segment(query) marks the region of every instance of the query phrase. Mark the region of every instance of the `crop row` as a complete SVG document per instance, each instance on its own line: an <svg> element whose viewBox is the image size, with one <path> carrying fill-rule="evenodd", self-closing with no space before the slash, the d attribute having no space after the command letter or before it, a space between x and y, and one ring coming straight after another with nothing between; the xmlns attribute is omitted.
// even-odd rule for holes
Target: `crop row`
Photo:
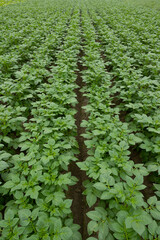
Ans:
<svg viewBox="0 0 160 240"><path fill-rule="evenodd" d="M0 6L5 6L11 4L13 4L21 2L21 0L10 0L12 1L6 0L1 0L0 2Z"/></svg>
<svg viewBox="0 0 160 240"><path fill-rule="evenodd" d="M43 239L80 239L79 226L73 223L70 207L72 203L72 199L66 199L65 194L69 186L75 184L76 180L67 170L70 162L76 160L74 154L78 152L77 144L75 139L76 129L74 116L76 111L73 108L76 102L76 97L74 91L76 85L75 81L76 77L75 71L77 67L77 57L79 50L79 10L75 9L70 16L72 9L68 8L60 19L57 14L53 15L52 22L45 23L46 27L44 33L39 27L39 38L42 33L42 38L35 40L33 34L30 36L36 49L33 51L28 40L28 55L26 61L21 59L22 65L18 62L13 64L13 68L4 69L2 65L3 82L1 86L2 91L1 100L1 153L0 157L1 163L1 192L2 196L1 201L1 209L2 211L0 224L1 228L1 239L24 239L28 240ZM16 48L15 45L10 53L17 54L16 62L21 53L19 50L19 43ZM39 24L37 19L33 25ZM56 18L56 24L52 25Z"/></svg>
<svg viewBox="0 0 160 240"><path fill-rule="evenodd" d="M159 93L158 70L153 74L144 74L143 70L143 66L138 66L138 69L134 64L135 58L128 56L128 52L124 52L122 57L122 51L125 47L125 45L119 41L117 45L118 39L111 29L109 33L109 28L102 19L101 24L97 23L97 29L101 43L104 54L107 61L109 60L112 65L112 71L115 77L114 86L119 99L121 101L118 107L126 113L125 120L129 123L129 127L132 131L136 132L136 135L141 138L141 144L139 144L139 148L143 150L144 154L143 157L147 159L146 161L151 163L152 167L149 168L155 171L159 169L159 155L160 151L159 146L159 122L159 106L160 102ZM96 15L93 20L96 22ZM148 66L144 64L144 69ZM134 47L132 51L134 53ZM150 155L146 154L149 152ZM157 59L157 64L159 63Z"/></svg>
<svg viewBox="0 0 160 240"><path fill-rule="evenodd" d="M160 217L159 206L159 202L156 196L160 194L158 192L152 197L145 199L142 190L146 188L144 181L144 177L148 175L151 170L156 171L158 167L157 160L151 161L148 168L143 162L139 163L133 162L131 155L131 149L132 145L138 145L145 149L146 138L149 138L146 132L143 131L143 124L140 125L138 131L134 128L140 123L136 121L135 125L120 120L120 111L133 102L136 94L130 96L133 84L130 80L133 71L135 84L136 86L135 78L137 71L130 67L126 69L126 65L121 65L123 58L120 50L121 46L120 41L117 45L117 38L103 20L98 17L95 12L92 20L85 11L83 18L83 34L85 41L84 51L85 55L84 60L84 66L88 68L83 73L83 79L86 84L84 91L89 101L85 109L89 113L89 117L88 121L83 121L82 126L86 128L85 141L88 151L89 157L82 163L78 163L79 167L86 172L90 180L86 181L84 184L86 188L85 192L87 201L90 207L95 204L99 206L87 214L91 220L88 225L88 231L90 235L94 232L98 232L98 239L153 239L157 239L160 233L158 228ZM120 97L125 92L126 96L124 100L128 103L121 106L113 104L114 99L117 92L120 92ZM113 67L111 73L106 71L106 63L103 58L109 59ZM143 117L144 107L146 107L144 102L139 116ZM96 31L91 21L95 21L98 30ZM158 107L156 104L154 114L158 115ZM156 143L153 132L152 137L150 141ZM139 115L132 112L131 115L133 122L133 117ZM113 78L116 74L117 77L113 85ZM125 60L129 60L130 57L124 56ZM140 85L140 77L136 80ZM155 90L153 95L158 97ZM151 107L146 109L151 112ZM159 190L159 185L154 186ZM154 162L157 167L155 170Z"/></svg>
<svg viewBox="0 0 160 240"><path fill-rule="evenodd" d="M123 7L120 12L117 7L112 9L112 8L107 9L103 10L101 6L98 12L98 17L103 19L103 23L107 25L109 30L113 29L112 30L112 34L113 33L117 36L117 40L124 46L121 50L123 49L124 53L125 54L132 59L132 67L135 67L137 69L141 68L143 76L148 76L152 79L155 79L159 73L160 69L159 62L160 58L159 34L158 26L160 22L160 19L157 13L153 11L149 12L149 11L142 14L138 10L134 10L133 13L127 12L127 8ZM137 23L135 22L135 18L139 16L140 15L139 19ZM123 15L121 11L125 12L125 19ZM99 19L99 25L101 25L101 19Z"/></svg>

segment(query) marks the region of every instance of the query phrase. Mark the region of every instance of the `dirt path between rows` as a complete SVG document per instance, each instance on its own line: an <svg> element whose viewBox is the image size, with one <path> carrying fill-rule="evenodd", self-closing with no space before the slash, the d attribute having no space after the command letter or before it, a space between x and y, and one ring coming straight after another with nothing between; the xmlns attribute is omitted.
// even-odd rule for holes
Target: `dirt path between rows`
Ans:
<svg viewBox="0 0 160 240"><path fill-rule="evenodd" d="M87 205L85 196L83 195L83 191L85 190L83 186L83 180L84 182L87 178L85 171L80 170L80 169L76 164L75 162L72 162L69 167L69 171L71 172L72 176L75 176L78 180L77 184L69 188L69 198L73 199L72 207L71 207L73 215L74 223L79 224L81 227L80 231L83 240L87 239L88 235L87 230L87 218L86 214L87 210ZM76 83L78 87L74 90L77 96L77 100L78 102L75 108L77 112L75 116L76 123L77 129L77 135L76 139L78 143L79 149L79 153L76 157L78 158L78 162L84 162L87 157L87 150L86 146L84 142L85 139L80 135L84 133L85 133L85 128L81 127L81 124L83 120L88 120L87 115L82 107L87 105L87 98L82 94L81 90L84 86L85 85L82 78L82 72L84 69L83 65L81 64L81 60L84 54L82 50L80 50L80 52L78 56L78 61L77 66L78 66Z"/></svg>

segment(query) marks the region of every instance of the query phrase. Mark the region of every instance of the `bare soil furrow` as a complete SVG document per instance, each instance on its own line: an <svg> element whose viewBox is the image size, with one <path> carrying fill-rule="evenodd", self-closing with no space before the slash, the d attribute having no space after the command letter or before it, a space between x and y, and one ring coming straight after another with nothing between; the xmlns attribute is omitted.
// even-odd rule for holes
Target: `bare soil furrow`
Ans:
<svg viewBox="0 0 160 240"><path fill-rule="evenodd" d="M71 206L74 220L75 223L80 225L81 227L80 232L82 236L82 239L86 239L88 234L87 233L87 215L86 217L87 208L85 196L83 194L84 189L83 184L83 180L84 182L87 178L86 174L85 172L80 170L80 169L76 164L75 162L72 162L69 167L69 171L71 172L72 176L75 176L78 180L77 184L69 188L69 198L73 199L72 208ZM79 153L76 157L78 158L78 162L84 161L87 157L87 150L86 146L84 142L85 140L82 134L85 133L85 128L81 127L81 124L83 120L87 120L87 115L83 107L87 105L87 98L86 98L81 90L85 85L82 78L82 71L86 68L82 65L81 60L84 54L82 50L81 49L78 58L77 66L78 66L76 83L77 85L77 89L76 87L75 92L77 96L77 100L78 102L75 108L77 112L75 115L76 124L77 128L77 134L76 138L78 145L79 149Z"/></svg>

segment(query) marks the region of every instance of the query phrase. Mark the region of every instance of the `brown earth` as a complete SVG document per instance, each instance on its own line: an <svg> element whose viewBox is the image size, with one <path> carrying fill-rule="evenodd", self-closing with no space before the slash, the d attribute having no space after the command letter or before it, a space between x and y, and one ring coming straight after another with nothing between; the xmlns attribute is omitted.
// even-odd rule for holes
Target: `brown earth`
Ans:
<svg viewBox="0 0 160 240"><path fill-rule="evenodd" d="M76 164L75 162L72 162L69 167L69 170L73 176L75 176L78 180L77 184L73 186L70 187L69 190L68 194L69 198L73 199L72 207L71 207L73 215L74 221L74 223L79 224L81 227L80 232L82 236L82 239L86 239L88 237L87 228L87 222L88 222L86 214L88 210L88 209L85 196L83 195L83 191L85 190L83 186L83 181L84 181L89 178L87 178L85 171L80 170L80 169ZM78 102L75 108L77 112L75 116L77 129L77 135L76 139L78 143L80 153L76 156L78 158L78 162L83 161L87 158L87 150L86 146L84 142L85 141L84 137L81 136L81 134L85 133L85 128L81 127L81 124L83 120L87 120L88 118L87 114L86 114L84 109L82 107L87 105L87 98L82 94L81 90L85 85L82 78L82 71L83 71L85 67L81 65L81 59L84 54L82 50L80 50L79 57L78 55L79 60L77 64L78 68L77 72L77 77L76 81L77 87L75 90L75 92L77 96L77 100Z"/></svg>

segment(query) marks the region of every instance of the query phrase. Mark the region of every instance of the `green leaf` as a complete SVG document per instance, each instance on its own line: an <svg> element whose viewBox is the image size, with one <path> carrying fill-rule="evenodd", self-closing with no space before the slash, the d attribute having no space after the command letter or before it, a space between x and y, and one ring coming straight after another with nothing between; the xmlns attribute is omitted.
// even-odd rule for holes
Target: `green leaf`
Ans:
<svg viewBox="0 0 160 240"><path fill-rule="evenodd" d="M31 215L32 219L33 220L34 220L38 217L39 209L40 208L37 208L33 210Z"/></svg>
<svg viewBox="0 0 160 240"><path fill-rule="evenodd" d="M147 213L143 213L145 214L141 214L138 218L139 222L140 221L145 225L147 225L151 223L152 221L152 217Z"/></svg>
<svg viewBox="0 0 160 240"><path fill-rule="evenodd" d="M107 237L107 240L114 240L114 237L109 233Z"/></svg>
<svg viewBox="0 0 160 240"><path fill-rule="evenodd" d="M160 235L160 226L158 226L156 230L156 232L158 235L159 237Z"/></svg>
<svg viewBox="0 0 160 240"><path fill-rule="evenodd" d="M148 171L151 172L157 171L158 167L157 165L153 165L153 163L151 166L151 163L148 167Z"/></svg>
<svg viewBox="0 0 160 240"><path fill-rule="evenodd" d="M116 239L120 240L124 240L124 233L115 233L113 234Z"/></svg>
<svg viewBox="0 0 160 240"><path fill-rule="evenodd" d="M98 223L95 221L90 221L88 224L87 228L88 230L89 235L90 235L94 232L97 232L98 230Z"/></svg>
<svg viewBox="0 0 160 240"><path fill-rule="evenodd" d="M91 211L87 213L87 216L91 219L97 221L99 221L101 218L101 214L99 212L95 211Z"/></svg>
<svg viewBox="0 0 160 240"><path fill-rule="evenodd" d="M159 212L160 210L160 201L157 201L156 203L156 207Z"/></svg>
<svg viewBox="0 0 160 240"><path fill-rule="evenodd" d="M48 143L50 146L54 146L55 144L55 140L52 138L51 137L48 141Z"/></svg>
<svg viewBox="0 0 160 240"><path fill-rule="evenodd" d="M54 228L55 232L58 231L60 231L62 227L62 224L61 219L55 219L53 223L54 224Z"/></svg>
<svg viewBox="0 0 160 240"><path fill-rule="evenodd" d="M119 223L115 222L113 223L111 223L111 225L112 231L122 233L123 232L123 228L122 227Z"/></svg>
<svg viewBox="0 0 160 240"><path fill-rule="evenodd" d="M73 231L73 236L72 234L71 240L82 240L82 236L81 236L80 232L76 231Z"/></svg>
<svg viewBox="0 0 160 240"><path fill-rule="evenodd" d="M68 227L63 227L60 234L62 239L63 240L69 240L73 233L71 229Z"/></svg>
<svg viewBox="0 0 160 240"><path fill-rule="evenodd" d="M22 209L18 211L18 213L20 220L20 224L23 226L27 226L30 222L31 211L28 209Z"/></svg>
<svg viewBox="0 0 160 240"><path fill-rule="evenodd" d="M154 184L154 186L159 192L160 190L160 184Z"/></svg>
<svg viewBox="0 0 160 240"><path fill-rule="evenodd" d="M92 132L95 136L103 134L105 132L98 130L93 130Z"/></svg>
<svg viewBox="0 0 160 240"><path fill-rule="evenodd" d="M3 138L3 141L9 144L11 142L11 138L10 138L6 136Z"/></svg>
<svg viewBox="0 0 160 240"><path fill-rule="evenodd" d="M45 128L44 130L44 134L48 134L52 132L53 131L52 128Z"/></svg>
<svg viewBox="0 0 160 240"><path fill-rule="evenodd" d="M145 225L139 222L134 221L133 223L132 221L132 226L135 231L141 236L145 230Z"/></svg>
<svg viewBox="0 0 160 240"><path fill-rule="evenodd" d="M4 228L8 227L8 222L5 220L1 220L0 223L0 227Z"/></svg>
<svg viewBox="0 0 160 240"><path fill-rule="evenodd" d="M147 200L147 201L149 205L155 204L157 201L157 197L155 196L151 197Z"/></svg>
<svg viewBox="0 0 160 240"><path fill-rule="evenodd" d="M127 176L126 177L126 181L128 186L133 187L134 185L134 181L131 177Z"/></svg>
<svg viewBox="0 0 160 240"><path fill-rule="evenodd" d="M97 240L97 238L92 237L88 237L90 238L87 238L87 240Z"/></svg>
<svg viewBox="0 0 160 240"><path fill-rule="evenodd" d="M50 160L48 157L44 156L41 158L41 162L42 161L45 166Z"/></svg>
<svg viewBox="0 0 160 240"><path fill-rule="evenodd" d="M88 168L85 163L86 162L78 162L76 163L79 168L84 171L87 171L88 169Z"/></svg>
<svg viewBox="0 0 160 240"><path fill-rule="evenodd" d="M5 212L5 214L4 219L7 220L12 220L14 218L14 214L15 215L13 210L9 209Z"/></svg>
<svg viewBox="0 0 160 240"><path fill-rule="evenodd" d="M134 135L134 137L133 138L136 143L141 143L142 141L142 139Z"/></svg>
<svg viewBox="0 0 160 240"><path fill-rule="evenodd" d="M41 215L43 216L40 216L37 222L36 227L37 231L40 232L46 232L48 230L49 226L48 220L46 215Z"/></svg>
<svg viewBox="0 0 160 240"><path fill-rule="evenodd" d="M0 160L5 159L7 159L12 155L10 154L6 152L7 153L2 153L0 156Z"/></svg>
<svg viewBox="0 0 160 240"><path fill-rule="evenodd" d="M150 232L153 236L155 234L158 226L157 225L156 221L154 219L148 226L149 233Z"/></svg>
<svg viewBox="0 0 160 240"><path fill-rule="evenodd" d="M87 194L87 195L86 199L89 206L90 207L94 205L96 203L97 199L97 198L94 194L91 193Z"/></svg>
<svg viewBox="0 0 160 240"><path fill-rule="evenodd" d="M102 191L106 190L106 188L107 188L105 184L98 182L100 183L96 183L93 185L97 190Z"/></svg>
<svg viewBox="0 0 160 240"><path fill-rule="evenodd" d="M19 174L12 174L10 175L13 182L14 183L19 183L20 181Z"/></svg>
<svg viewBox="0 0 160 240"><path fill-rule="evenodd" d="M30 148L30 143L28 142L24 143L26 142L22 143L19 145L21 147L21 151L25 151L26 150L29 148Z"/></svg>
<svg viewBox="0 0 160 240"><path fill-rule="evenodd" d="M26 196L29 196L33 199L37 199L39 194L39 190L42 188L40 186L36 186L32 188L31 188L26 191Z"/></svg>
<svg viewBox="0 0 160 240"><path fill-rule="evenodd" d="M122 210L118 212L117 215L117 219L120 224L125 221L125 218L126 220L129 215L130 214L126 211Z"/></svg>
<svg viewBox="0 0 160 240"><path fill-rule="evenodd" d="M28 119L24 117L17 117L16 120L24 122Z"/></svg>
<svg viewBox="0 0 160 240"><path fill-rule="evenodd" d="M99 240L107 239L106 238L109 232L108 223L106 220L105 222L101 223L100 222L99 229L99 235L98 233Z"/></svg>
<svg viewBox="0 0 160 240"><path fill-rule="evenodd" d="M23 198L23 192L19 191L17 191L14 193L14 197L17 199L19 199Z"/></svg>
<svg viewBox="0 0 160 240"><path fill-rule="evenodd" d="M141 175L137 175L134 180L134 181L137 185L141 185L143 182L143 176Z"/></svg>
<svg viewBox="0 0 160 240"><path fill-rule="evenodd" d="M11 181L6 182L3 186L5 188L11 189L14 185L15 184Z"/></svg>
<svg viewBox="0 0 160 240"><path fill-rule="evenodd" d="M157 220L160 220L160 212L157 210L150 210L150 212L153 218Z"/></svg>
<svg viewBox="0 0 160 240"><path fill-rule="evenodd" d="M113 196L113 194L109 192L105 191L107 192L103 192L101 196L101 199L104 200L108 200L112 198Z"/></svg>
<svg viewBox="0 0 160 240"><path fill-rule="evenodd" d="M2 171L7 168L9 167L8 163L4 162L5 161L0 161L0 171Z"/></svg>
<svg viewBox="0 0 160 240"><path fill-rule="evenodd" d="M25 240L39 240L39 236L38 235L34 235L30 237Z"/></svg>
<svg viewBox="0 0 160 240"><path fill-rule="evenodd" d="M135 219L131 217L127 217L125 221L126 227L127 228L131 228L132 224L132 223L134 220Z"/></svg>

